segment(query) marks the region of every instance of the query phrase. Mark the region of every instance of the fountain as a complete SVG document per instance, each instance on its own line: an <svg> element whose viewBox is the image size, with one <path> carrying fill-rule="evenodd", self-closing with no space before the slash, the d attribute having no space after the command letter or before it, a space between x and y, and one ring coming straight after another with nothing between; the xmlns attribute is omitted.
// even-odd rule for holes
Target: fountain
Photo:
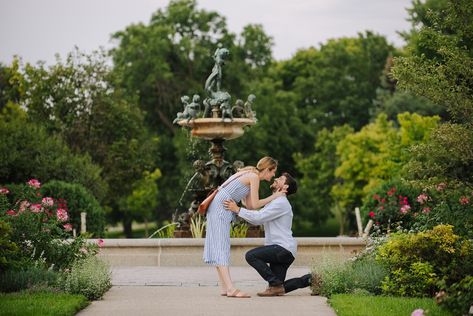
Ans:
<svg viewBox="0 0 473 316"><path fill-rule="evenodd" d="M243 135L245 126L250 126L256 124L256 114L251 108L256 97L252 94L248 96L246 102L240 99L236 100L235 105L231 105L231 97L229 93L221 89L222 75L222 69L229 55L229 51L225 48L218 48L213 55L215 63L211 73L205 83L205 91L207 95L203 102L204 109L201 108L199 95L194 95L191 102L188 96L180 97L184 107L183 112L178 112L174 123L187 128L191 128L191 136L211 141L210 151L211 161L195 160L194 165L195 173L187 184L185 192L192 192L193 200L187 212L176 216L179 227L175 232L175 237L191 237L190 228L190 221L196 212L198 206L211 190L216 188L239 169L244 166L243 162L237 160L233 164L224 159L225 148L223 144L225 140L234 139Z"/></svg>

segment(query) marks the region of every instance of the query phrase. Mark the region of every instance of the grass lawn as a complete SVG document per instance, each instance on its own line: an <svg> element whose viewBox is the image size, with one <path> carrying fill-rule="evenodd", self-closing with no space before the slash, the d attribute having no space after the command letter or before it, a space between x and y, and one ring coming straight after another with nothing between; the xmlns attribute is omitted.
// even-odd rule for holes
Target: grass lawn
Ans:
<svg viewBox="0 0 473 316"><path fill-rule="evenodd" d="M334 308L338 316L376 316L380 315L385 316L410 316L413 310L420 308L423 309L428 316L453 316L448 312L441 309L436 304L433 299L427 298L408 298L396 297L374 296L368 296L345 294L338 294L332 296L329 301L330 305Z"/></svg>
<svg viewBox="0 0 473 316"><path fill-rule="evenodd" d="M16 292L18 293L0 294L0 315L5 316L44 316L64 316L75 315L80 310L87 306L89 303L85 297L81 295L74 295L62 293L40 292L36 292L32 293L28 292Z"/></svg>

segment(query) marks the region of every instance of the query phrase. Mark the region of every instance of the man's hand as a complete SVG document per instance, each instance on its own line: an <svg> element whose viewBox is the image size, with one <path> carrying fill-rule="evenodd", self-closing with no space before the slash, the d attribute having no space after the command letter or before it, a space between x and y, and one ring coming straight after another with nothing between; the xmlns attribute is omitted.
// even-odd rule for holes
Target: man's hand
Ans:
<svg viewBox="0 0 473 316"><path fill-rule="evenodd" d="M233 200L229 199L230 200L226 200L223 202L225 209L226 209L233 212L238 214L240 209L240 208Z"/></svg>

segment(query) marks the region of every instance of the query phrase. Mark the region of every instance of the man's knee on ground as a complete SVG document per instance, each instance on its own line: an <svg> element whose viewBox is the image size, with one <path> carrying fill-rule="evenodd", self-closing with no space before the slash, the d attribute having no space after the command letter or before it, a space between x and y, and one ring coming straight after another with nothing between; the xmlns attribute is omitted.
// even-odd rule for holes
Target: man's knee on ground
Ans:
<svg viewBox="0 0 473 316"><path fill-rule="evenodd" d="M249 251L245 254L245 258L248 263L252 262L256 259L255 256L251 250Z"/></svg>

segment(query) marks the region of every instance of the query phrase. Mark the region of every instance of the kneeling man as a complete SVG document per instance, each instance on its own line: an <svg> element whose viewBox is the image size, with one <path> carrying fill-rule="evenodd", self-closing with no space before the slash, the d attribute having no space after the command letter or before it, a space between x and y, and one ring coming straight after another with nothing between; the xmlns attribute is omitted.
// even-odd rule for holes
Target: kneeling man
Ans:
<svg viewBox="0 0 473 316"><path fill-rule="evenodd" d="M270 188L274 191L279 191L286 192L285 196L278 197L269 203L262 209L258 211L250 210L240 207L232 200L228 200L224 202L226 208L252 224L257 225L264 224L265 238L265 245L251 250L246 253L246 260L269 284L268 288L264 291L256 294L259 296L279 296L299 288L303 288L309 286L311 281L311 274L305 275L299 278L295 278L285 281L286 274L288 269L295 259L297 248L297 243L292 234L292 224L293 214L291 205L286 196L293 194L297 191L297 182L289 173L283 173L280 177L275 179Z"/></svg>

